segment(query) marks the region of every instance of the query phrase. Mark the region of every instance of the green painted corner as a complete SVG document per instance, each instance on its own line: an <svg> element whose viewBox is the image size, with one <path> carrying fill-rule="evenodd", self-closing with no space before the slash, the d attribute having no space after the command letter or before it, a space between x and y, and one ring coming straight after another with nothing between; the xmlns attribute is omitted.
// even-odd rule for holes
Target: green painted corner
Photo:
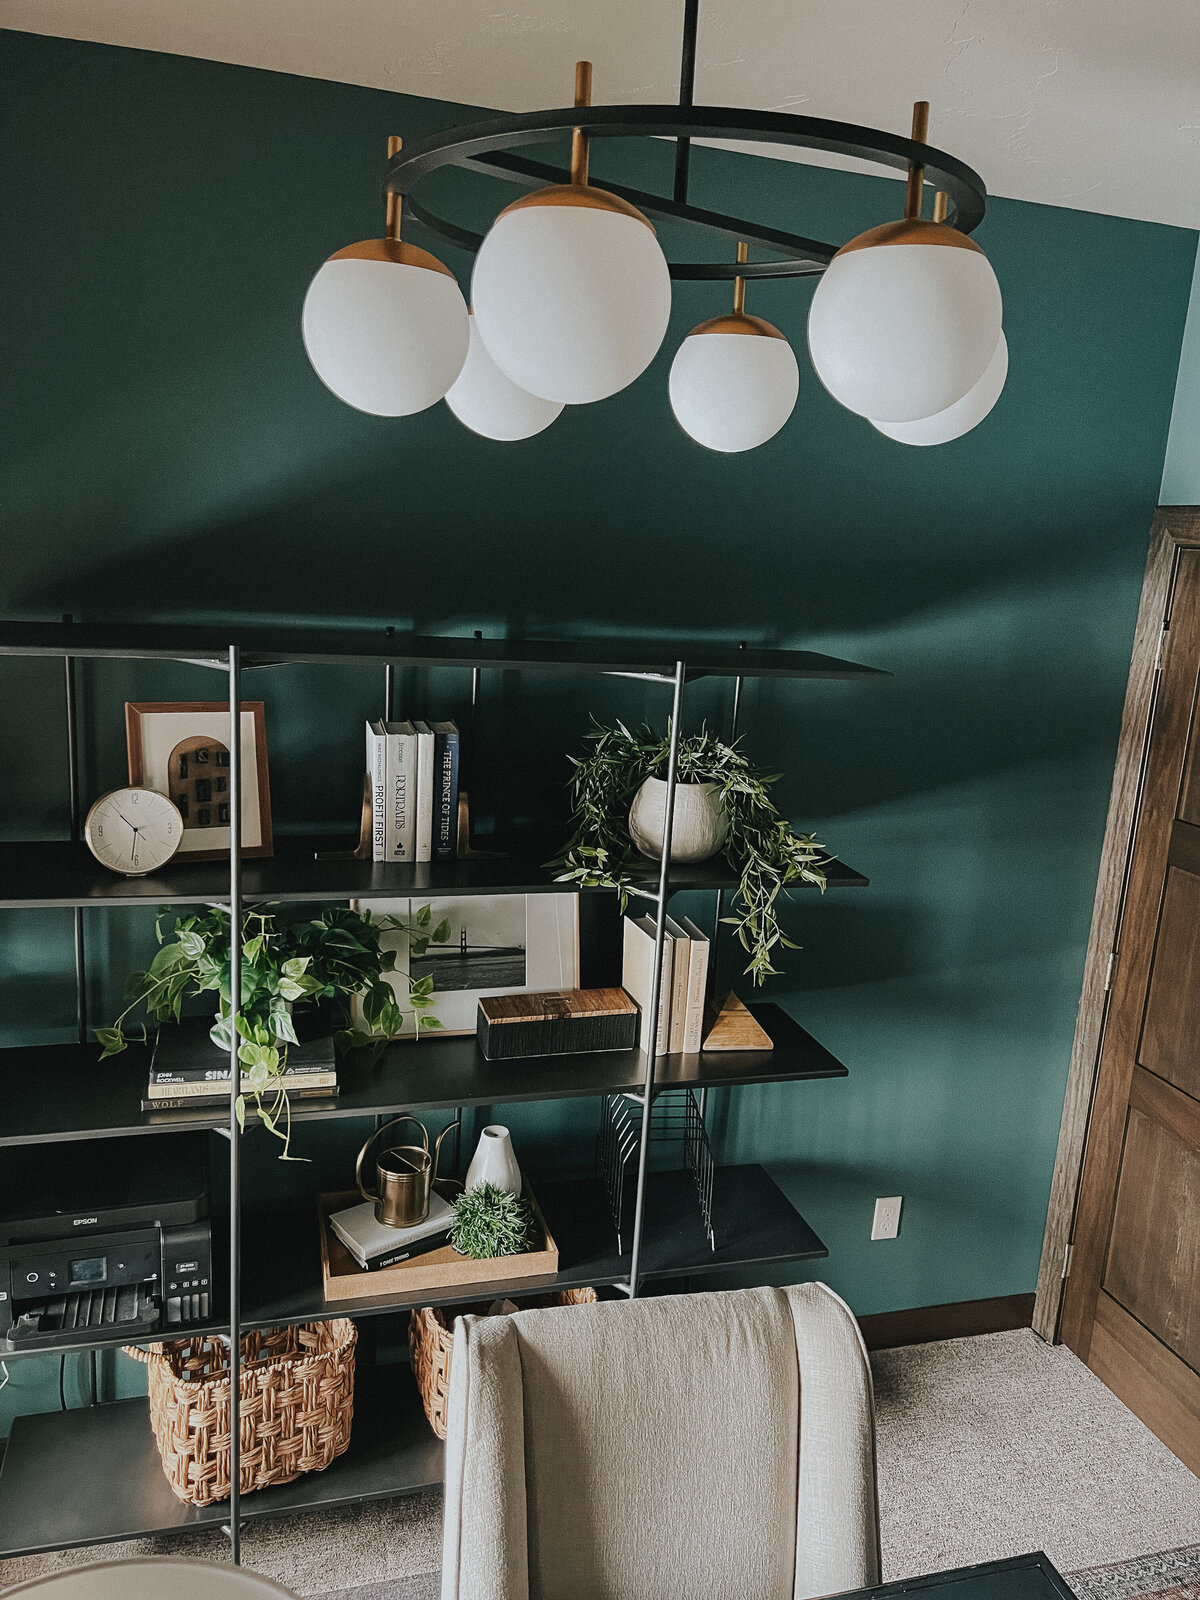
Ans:
<svg viewBox="0 0 1200 1600"><path fill-rule="evenodd" d="M783 808L871 877L870 889L796 901L788 926L804 947L770 991L847 1063L848 1080L716 1095L713 1124L726 1159L765 1160L831 1247L819 1273L863 1312L1029 1291L1034 1283L1145 547L1160 481L1197 239L1191 232L996 199L979 234L1005 290L1010 383L990 419L968 438L929 453L889 443L828 399L805 361L795 418L769 445L741 459L708 455L678 431L667 404L666 373L681 336L723 304L720 289L680 284L665 349L634 388L511 447L466 434L443 407L398 423L360 416L332 400L307 368L297 326L305 284L327 253L379 229L378 179L387 134L414 136L456 120L459 107L182 58L7 33L0 200L6 219L3 512L0 612L28 617L366 617L433 630L651 631L813 646L892 670L888 683L749 684L743 707L748 750L776 771ZM355 814L362 716L379 712L375 675L304 668L255 680L267 704L276 816L289 825L330 825ZM490 807L501 817L538 811L592 714L664 715L646 686L495 677L484 684ZM694 193L702 202L843 237L895 210L895 184L699 148ZM59 668L26 663L0 668L0 745L21 755L0 765L0 823L9 837L49 836L66 823ZM9 1044L70 1036L70 916L48 912L0 918L0 1029ZM82 693L87 794L123 778L122 700L212 694L199 668L89 668ZM594 1107L508 1108L521 1155L536 1167L587 1161ZM151 938L147 916L89 912L94 1009L108 1012ZM809 286L752 287L750 304L803 349ZM409 674L401 687L405 707L461 713L468 688L452 673ZM15 1363L0 1415L57 1403L53 1365ZM440 204L482 224L501 199L481 178L439 177ZM671 155L598 149L595 169L664 181ZM868 1243L874 1196L906 1196L899 1240ZM322 1139L320 1173L344 1172L355 1129ZM693 713L725 716L723 691L703 685ZM461 274L468 264L415 231Z"/></svg>

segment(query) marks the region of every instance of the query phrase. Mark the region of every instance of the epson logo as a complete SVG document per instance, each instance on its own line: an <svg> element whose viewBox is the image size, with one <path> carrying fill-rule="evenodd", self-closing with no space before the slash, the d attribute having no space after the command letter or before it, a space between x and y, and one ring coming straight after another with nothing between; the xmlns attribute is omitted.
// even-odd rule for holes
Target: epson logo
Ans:
<svg viewBox="0 0 1200 1600"><path fill-rule="evenodd" d="M73 1226L94 1225L98 1223L98 1216L86 1216L73 1219Z"/></svg>

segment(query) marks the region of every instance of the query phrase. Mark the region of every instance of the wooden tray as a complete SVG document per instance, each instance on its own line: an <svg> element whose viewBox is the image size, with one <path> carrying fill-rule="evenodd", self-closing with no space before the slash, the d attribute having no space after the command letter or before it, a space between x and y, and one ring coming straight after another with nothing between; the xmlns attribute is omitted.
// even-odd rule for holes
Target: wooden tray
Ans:
<svg viewBox="0 0 1200 1600"><path fill-rule="evenodd" d="M453 1288L466 1288L476 1283L525 1278L553 1278L558 1272L559 1251L528 1183L524 1192L531 1204L542 1247L520 1254L478 1261L460 1255L448 1245L405 1263L375 1271L362 1270L328 1225L328 1215L358 1202L361 1197L354 1191L318 1196L318 1205L324 1301L331 1303L375 1300L400 1296L418 1296L424 1292Z"/></svg>

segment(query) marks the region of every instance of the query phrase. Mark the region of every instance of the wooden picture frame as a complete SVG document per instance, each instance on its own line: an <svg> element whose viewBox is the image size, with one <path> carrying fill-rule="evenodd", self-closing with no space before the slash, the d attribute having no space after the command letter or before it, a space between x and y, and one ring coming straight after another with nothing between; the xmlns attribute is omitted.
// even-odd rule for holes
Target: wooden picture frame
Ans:
<svg viewBox="0 0 1200 1600"><path fill-rule="evenodd" d="M184 815L184 834L175 860L213 861L226 858L229 850L228 806L223 824L219 786L225 781L217 764L211 776L190 773L186 755L203 752L206 767L210 762L214 747L228 759L229 702L211 702L126 702L125 711L129 782L170 795ZM271 857L273 846L264 702L241 702L242 858Z"/></svg>

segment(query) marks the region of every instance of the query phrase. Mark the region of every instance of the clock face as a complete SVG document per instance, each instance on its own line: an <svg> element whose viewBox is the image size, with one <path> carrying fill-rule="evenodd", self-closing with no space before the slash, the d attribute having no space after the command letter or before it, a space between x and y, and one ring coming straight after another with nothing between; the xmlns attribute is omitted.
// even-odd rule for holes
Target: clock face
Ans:
<svg viewBox="0 0 1200 1600"><path fill-rule="evenodd" d="M85 839L96 859L111 870L130 876L144 875L160 869L175 853L182 839L183 823L179 810L168 797L146 788L130 787L112 791L100 797L89 810L85 826Z"/></svg>

